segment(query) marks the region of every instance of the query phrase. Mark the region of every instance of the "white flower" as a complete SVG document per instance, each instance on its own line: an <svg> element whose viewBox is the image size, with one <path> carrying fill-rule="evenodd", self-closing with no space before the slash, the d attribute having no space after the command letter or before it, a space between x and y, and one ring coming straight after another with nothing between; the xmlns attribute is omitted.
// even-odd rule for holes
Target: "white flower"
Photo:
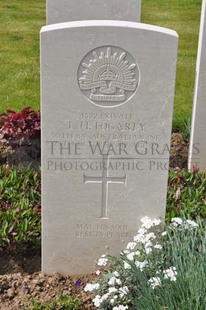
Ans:
<svg viewBox="0 0 206 310"><path fill-rule="evenodd" d="M128 250L124 250L122 255L125 254L127 254L131 252Z"/></svg>
<svg viewBox="0 0 206 310"><path fill-rule="evenodd" d="M163 233L162 231L162 236L166 236L167 234L167 232L165 230Z"/></svg>
<svg viewBox="0 0 206 310"><path fill-rule="evenodd" d="M138 242L142 242L141 243L145 240L145 235L143 234L136 234L138 235L134 236L134 241Z"/></svg>
<svg viewBox="0 0 206 310"><path fill-rule="evenodd" d="M91 284L93 283L89 283L85 286L84 291L87 292L87 291L91 292L95 290L98 290L100 286L100 284L98 283Z"/></svg>
<svg viewBox="0 0 206 310"><path fill-rule="evenodd" d="M152 247L152 243L149 239L149 241L145 240L144 248L145 246L145 248L150 247Z"/></svg>
<svg viewBox="0 0 206 310"><path fill-rule="evenodd" d="M118 291L117 290L115 287L114 287L109 287L108 292L110 294Z"/></svg>
<svg viewBox="0 0 206 310"><path fill-rule="evenodd" d="M98 308L101 304L103 301L100 295L96 295L94 299L92 300L96 308L97 307Z"/></svg>
<svg viewBox="0 0 206 310"><path fill-rule="evenodd" d="M112 286L115 285L116 279L117 278L113 277L109 279L111 280L108 281L108 284Z"/></svg>
<svg viewBox="0 0 206 310"><path fill-rule="evenodd" d="M158 244L155 244L154 247L156 249L162 249L162 245Z"/></svg>
<svg viewBox="0 0 206 310"><path fill-rule="evenodd" d="M128 244L126 248L128 250L133 250L136 246L137 245L136 242L132 242L128 243Z"/></svg>
<svg viewBox="0 0 206 310"><path fill-rule="evenodd" d="M104 294L101 298L101 302L105 301L107 298L108 300L108 298L110 294L108 293Z"/></svg>
<svg viewBox="0 0 206 310"><path fill-rule="evenodd" d="M127 310L128 308L128 306L121 305L113 307L113 310Z"/></svg>
<svg viewBox="0 0 206 310"><path fill-rule="evenodd" d="M156 226L160 225L161 221L160 219L154 219L153 221L153 225Z"/></svg>
<svg viewBox="0 0 206 310"><path fill-rule="evenodd" d="M129 290L127 286L125 286L120 288L119 287L120 298L121 298L129 293Z"/></svg>
<svg viewBox="0 0 206 310"><path fill-rule="evenodd" d="M172 217L171 223L172 221L172 225L176 227L180 225L182 225L183 220L182 219L178 217L174 217L173 219Z"/></svg>
<svg viewBox="0 0 206 310"><path fill-rule="evenodd" d="M134 240L137 242L141 242L139 243L145 244L150 241L151 243L150 239L153 240L156 238L155 234L152 232L145 234L136 234L138 235L134 236Z"/></svg>
<svg viewBox="0 0 206 310"><path fill-rule="evenodd" d="M151 218L147 216L146 216L142 218L141 221L143 223L142 226L143 227L148 229L152 227L153 226L153 222Z"/></svg>
<svg viewBox="0 0 206 310"><path fill-rule="evenodd" d="M198 227L199 225L195 222L191 220L186 220L186 224L187 223L189 227L194 228Z"/></svg>
<svg viewBox="0 0 206 310"><path fill-rule="evenodd" d="M195 228L199 226L197 223L191 220L184 220L184 221L180 218L174 218L170 221L172 222L171 225L171 226L176 227L181 226L182 229L186 229Z"/></svg>
<svg viewBox="0 0 206 310"><path fill-rule="evenodd" d="M122 284L121 280L117 278L116 280L116 284L121 285L122 285Z"/></svg>
<svg viewBox="0 0 206 310"><path fill-rule="evenodd" d="M148 265L148 261L146 260L142 262L138 261L135 262L136 267L140 269L141 271Z"/></svg>
<svg viewBox="0 0 206 310"><path fill-rule="evenodd" d="M170 279L170 281L176 281L177 271L176 272L176 267L170 267L170 268L163 271L164 277L166 279Z"/></svg>
<svg viewBox="0 0 206 310"><path fill-rule="evenodd" d="M151 253L152 252L152 248L150 247L146 247L145 250L145 252L147 255Z"/></svg>
<svg viewBox="0 0 206 310"><path fill-rule="evenodd" d="M97 269L96 274L98 277L101 273L101 271L99 270L98 271Z"/></svg>
<svg viewBox="0 0 206 310"><path fill-rule="evenodd" d="M126 256L128 260L133 261L134 260L135 252L130 252L132 253L127 254L127 256Z"/></svg>
<svg viewBox="0 0 206 310"><path fill-rule="evenodd" d="M120 276L119 272L115 271L114 270L113 274L115 277L119 277Z"/></svg>
<svg viewBox="0 0 206 310"><path fill-rule="evenodd" d="M158 286L161 286L161 281L159 277L154 277L150 278L148 282L149 282L152 288L153 289Z"/></svg>
<svg viewBox="0 0 206 310"><path fill-rule="evenodd" d="M131 269L131 266L126 262L124 262L124 269L125 269L128 270L126 269Z"/></svg>
<svg viewBox="0 0 206 310"><path fill-rule="evenodd" d="M102 257L98 259L97 264L99 266L106 266L108 262L108 258L106 258L106 255L102 255Z"/></svg>
<svg viewBox="0 0 206 310"><path fill-rule="evenodd" d="M147 229L146 229L142 227L138 230L138 234L143 234L147 233Z"/></svg>
<svg viewBox="0 0 206 310"><path fill-rule="evenodd" d="M153 239L152 240L156 239L156 237L154 233L152 232L151 232L147 234L146 235L147 240Z"/></svg>
<svg viewBox="0 0 206 310"><path fill-rule="evenodd" d="M120 279L115 277L114 277L110 278L111 279L107 282L109 283L107 284L112 286L116 284L121 285L122 283Z"/></svg>

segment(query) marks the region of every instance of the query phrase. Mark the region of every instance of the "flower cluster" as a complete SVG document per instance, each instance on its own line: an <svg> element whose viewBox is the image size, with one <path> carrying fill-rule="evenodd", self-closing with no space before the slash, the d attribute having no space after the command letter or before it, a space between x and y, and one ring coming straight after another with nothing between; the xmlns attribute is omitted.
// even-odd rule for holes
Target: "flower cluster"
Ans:
<svg viewBox="0 0 206 310"><path fill-rule="evenodd" d="M171 220L172 224L171 222L171 227L176 227L183 230L189 230L195 228L199 227L197 226L199 225L195 222L191 220L182 220L184 219L177 217L175 217Z"/></svg>
<svg viewBox="0 0 206 310"><path fill-rule="evenodd" d="M136 262L135 263L136 267L142 270L148 265L148 261L147 260L141 261L139 261L138 257L142 256L143 253L147 255L148 255L154 250L160 250L162 249L162 245L158 243L158 241L154 240L158 238L156 236L153 232L148 231L153 227L159 226L161 224L161 220L157 219L152 220L150 217L145 217L141 219L142 225L140 229L138 230L137 235L135 235L132 242L128 243L126 249L122 254L126 255L127 260ZM125 262L125 269L130 269L128 262Z"/></svg>
<svg viewBox="0 0 206 310"><path fill-rule="evenodd" d="M169 269L163 270L164 277L165 279L169 279L171 281L176 281L177 277L176 279L177 274L176 267L170 267Z"/></svg>
<svg viewBox="0 0 206 310"><path fill-rule="evenodd" d="M100 266L106 266L108 262L108 259L105 254L100 257L102 258L99 258L98 262L97 260L97 265Z"/></svg>
<svg viewBox="0 0 206 310"><path fill-rule="evenodd" d="M153 289L155 289L157 286L161 286L161 279L158 277L153 277L151 278L150 278L148 282L149 282L152 288Z"/></svg>
<svg viewBox="0 0 206 310"><path fill-rule="evenodd" d="M120 252L120 258L113 258L103 254L96 264L102 267L108 266L108 272L101 272L103 278L99 280L99 283L87 284L84 291L94 292L96 295L93 299L94 306L100 309L123 310L128 309L132 309L133 292L135 292L134 283L141 283L140 279L144 279L148 289L157 290L166 285L168 286L177 281L178 277L178 272L175 266L168 265L169 261L165 261L165 245L170 243L169 235L172 229L176 230L176 228L187 229L193 229L199 226L198 224L190 220L183 220L180 218L173 218L171 225L169 226L167 230L162 232L162 224L160 219L152 219L147 216L141 219L142 224L140 228L137 232L132 241L128 243L124 251ZM100 275L99 269L96 275Z"/></svg>
<svg viewBox="0 0 206 310"><path fill-rule="evenodd" d="M122 281L121 281L119 272L115 271L111 274L111 276L107 282L107 290L103 295L97 294L93 300L94 305L97 309L98 308L105 302L109 302L111 306L115 306L111 309L128 309L128 306L123 304L119 303L120 300L124 301L124 297L129 293L129 289L126 285L122 285ZM85 292L93 292L98 291L100 287L99 283L89 283L84 287Z"/></svg>
<svg viewBox="0 0 206 310"><path fill-rule="evenodd" d="M100 285L99 283L89 283L85 286L84 291L87 292L92 292L99 289Z"/></svg>

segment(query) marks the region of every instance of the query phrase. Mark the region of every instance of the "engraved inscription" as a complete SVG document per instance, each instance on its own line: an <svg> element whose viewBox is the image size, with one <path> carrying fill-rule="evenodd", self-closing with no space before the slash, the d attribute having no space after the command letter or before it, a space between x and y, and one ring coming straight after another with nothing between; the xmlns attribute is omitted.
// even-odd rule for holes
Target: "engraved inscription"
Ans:
<svg viewBox="0 0 206 310"><path fill-rule="evenodd" d="M122 239L130 237L129 231L127 225L123 224L114 225L102 224L86 224L78 223L76 229L74 233L76 238L109 238L113 239L118 238L116 239L122 238Z"/></svg>
<svg viewBox="0 0 206 310"><path fill-rule="evenodd" d="M127 52L121 48L112 46L102 46L92 51L84 57L79 67L78 76L79 86L85 96L92 102L97 105L104 107L113 107L122 104L132 97L136 90L139 83L139 69L133 57Z"/></svg>
<svg viewBox="0 0 206 310"><path fill-rule="evenodd" d="M84 184L89 183L101 183L102 185L101 208L101 214L100 218L108 219L108 184L111 183L121 183L125 185L126 183L126 175L123 177L109 177L108 174L109 156L105 155L103 157L103 166L107 167L105 168L107 169L102 169L102 176L100 177L96 177L88 176L84 175Z"/></svg>
<svg viewBox="0 0 206 310"><path fill-rule="evenodd" d="M122 141L140 141L157 142L160 140L160 136L153 134L149 134L147 131L147 125L145 120L136 119L134 115L130 113L110 113L103 112L99 113L79 113L75 114L72 118L64 121L64 129L56 131L51 131L51 138L56 141L61 140L67 140L84 143L88 141Z"/></svg>

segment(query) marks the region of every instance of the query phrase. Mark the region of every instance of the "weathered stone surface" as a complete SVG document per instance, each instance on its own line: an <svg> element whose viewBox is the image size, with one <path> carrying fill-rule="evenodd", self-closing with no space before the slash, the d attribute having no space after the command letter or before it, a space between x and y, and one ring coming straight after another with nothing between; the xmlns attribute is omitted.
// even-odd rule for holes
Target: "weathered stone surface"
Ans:
<svg viewBox="0 0 206 310"><path fill-rule="evenodd" d="M129 22L105 21L83 21L47 26L41 30L41 63L42 139L42 169L43 221L43 272L48 273L77 274L88 273L95 269L95 260L105 252L117 254L131 241L140 224L140 219L144 216L164 218L165 212L170 140L177 52L177 35L174 31L158 27Z"/></svg>
<svg viewBox="0 0 206 310"><path fill-rule="evenodd" d="M47 24L52 24L57 23L74 21L83 20L123 20L136 22L140 22L141 6L141 0L85 0L47 0Z"/></svg>
<svg viewBox="0 0 206 310"><path fill-rule="evenodd" d="M206 25L206 1L203 0L200 27L199 37L198 54L196 68L196 78L194 99L193 106L193 111L191 131L190 145L188 165L190 170L197 169L197 168L202 171L206 171L206 86Z"/></svg>

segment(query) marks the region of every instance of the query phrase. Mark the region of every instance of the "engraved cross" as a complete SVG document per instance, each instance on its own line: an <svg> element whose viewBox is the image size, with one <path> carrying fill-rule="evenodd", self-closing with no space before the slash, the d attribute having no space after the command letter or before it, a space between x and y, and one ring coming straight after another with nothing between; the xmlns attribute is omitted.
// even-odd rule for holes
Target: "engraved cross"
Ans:
<svg viewBox="0 0 206 310"><path fill-rule="evenodd" d="M88 176L84 175L84 184L89 183L100 183L102 184L101 210L101 214L100 218L104 218L107 219L108 217L108 184L111 183L121 183L125 185L126 183L126 175L123 177L110 177L108 176L109 156L107 155L103 155L103 163L102 176L98 177Z"/></svg>

